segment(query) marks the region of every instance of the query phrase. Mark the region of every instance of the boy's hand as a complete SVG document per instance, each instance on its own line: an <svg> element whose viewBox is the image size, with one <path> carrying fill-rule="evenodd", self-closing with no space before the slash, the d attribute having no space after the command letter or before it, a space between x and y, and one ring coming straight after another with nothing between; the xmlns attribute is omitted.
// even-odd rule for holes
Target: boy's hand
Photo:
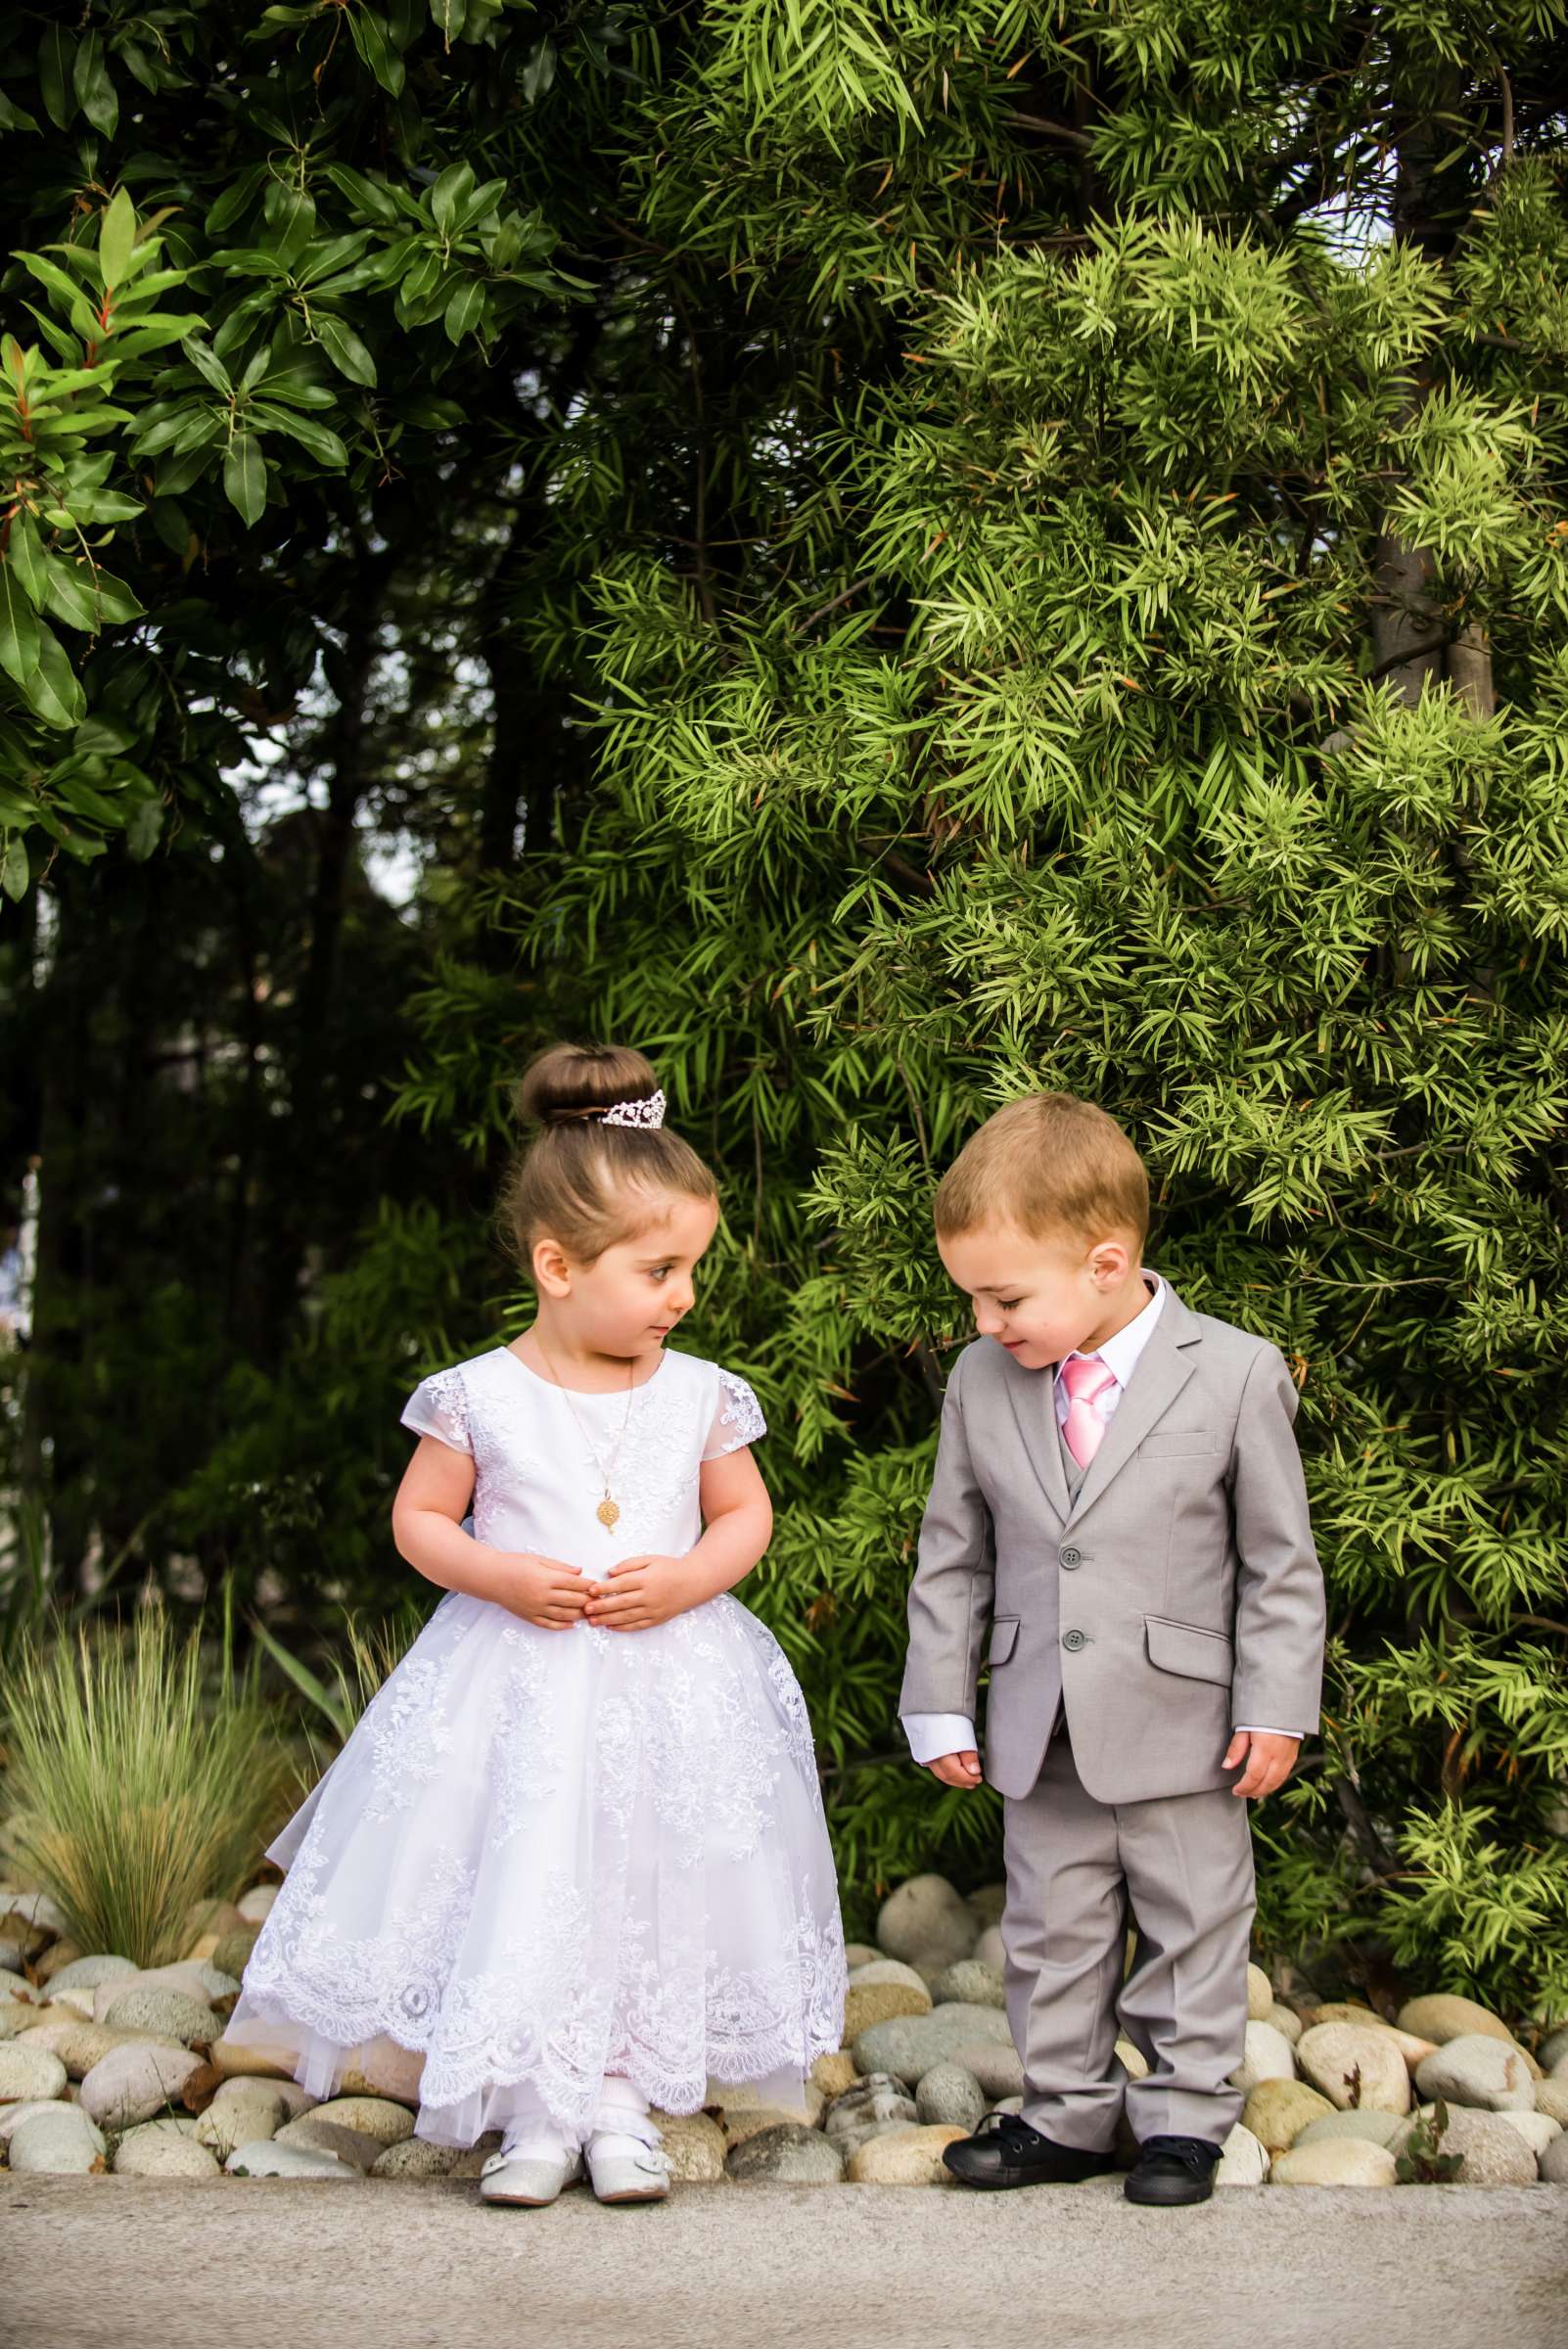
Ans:
<svg viewBox="0 0 1568 2349"><path fill-rule="evenodd" d="M645 1554L624 1559L589 1585L585 1620L596 1627L616 1631L631 1631L652 1628L696 1605L712 1593L690 1567L687 1559L655 1554Z"/></svg>
<svg viewBox="0 0 1568 2349"><path fill-rule="evenodd" d="M978 1752L971 1749L939 1757L928 1765L933 1774L946 1785L963 1790L973 1789L983 1781Z"/></svg>
<svg viewBox="0 0 1568 2349"><path fill-rule="evenodd" d="M1235 1797L1263 1799L1282 1786L1293 1771L1299 1751L1299 1740L1285 1735L1258 1731L1236 1730L1224 1755L1222 1767L1233 1770L1245 1760L1247 1766L1230 1791Z"/></svg>

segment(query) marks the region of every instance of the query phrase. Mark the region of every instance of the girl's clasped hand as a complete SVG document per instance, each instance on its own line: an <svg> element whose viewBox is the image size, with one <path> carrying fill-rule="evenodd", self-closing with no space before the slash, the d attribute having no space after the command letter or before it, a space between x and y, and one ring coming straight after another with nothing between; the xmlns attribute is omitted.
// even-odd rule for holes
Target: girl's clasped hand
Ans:
<svg viewBox="0 0 1568 2349"><path fill-rule="evenodd" d="M610 1568L602 1580L591 1580L561 1561L522 1552L514 1556L516 1575L508 1610L543 1630L569 1630L582 1621L610 1631L637 1631L664 1624L714 1595L705 1578L691 1571L685 1559L656 1553L630 1557Z"/></svg>

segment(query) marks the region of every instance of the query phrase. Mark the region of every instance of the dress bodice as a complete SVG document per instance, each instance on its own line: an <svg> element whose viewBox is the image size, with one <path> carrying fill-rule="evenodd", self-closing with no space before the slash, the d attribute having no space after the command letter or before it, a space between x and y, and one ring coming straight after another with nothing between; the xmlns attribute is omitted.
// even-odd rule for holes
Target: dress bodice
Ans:
<svg viewBox="0 0 1568 2349"><path fill-rule="evenodd" d="M751 1444L766 1430L754 1391L744 1379L705 1359L666 1349L654 1375L629 1392L569 1394L535 1372L508 1348L499 1346L424 1379L401 1413L402 1425L473 1456L475 1471L473 1519L475 1538L499 1549L535 1551L590 1573L641 1552L681 1556L700 1537L699 1473L702 1463ZM606 1473L621 1514L612 1528L595 1514L606 1491Z"/></svg>

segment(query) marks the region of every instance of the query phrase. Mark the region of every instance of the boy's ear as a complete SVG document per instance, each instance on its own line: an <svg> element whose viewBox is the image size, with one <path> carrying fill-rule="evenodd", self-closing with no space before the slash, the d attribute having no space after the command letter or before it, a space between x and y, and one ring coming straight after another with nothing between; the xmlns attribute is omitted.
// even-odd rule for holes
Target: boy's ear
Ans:
<svg viewBox="0 0 1568 2349"><path fill-rule="evenodd" d="M1125 1279L1131 1266L1132 1254L1127 1241L1119 1236L1097 1242L1090 1252L1089 1267L1091 1276L1099 1287L1110 1288Z"/></svg>

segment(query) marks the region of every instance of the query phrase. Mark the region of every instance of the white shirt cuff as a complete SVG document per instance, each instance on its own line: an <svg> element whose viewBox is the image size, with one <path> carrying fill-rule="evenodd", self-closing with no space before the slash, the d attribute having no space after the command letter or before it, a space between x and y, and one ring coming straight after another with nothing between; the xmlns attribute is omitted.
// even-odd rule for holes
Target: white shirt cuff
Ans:
<svg viewBox="0 0 1568 2349"><path fill-rule="evenodd" d="M1236 1724L1232 1726L1237 1733L1280 1735L1294 1739L1298 1742L1302 1742L1302 1732L1267 1727L1261 1725Z"/></svg>
<svg viewBox="0 0 1568 2349"><path fill-rule="evenodd" d="M903 1717L902 1721L913 1760L922 1766L952 1753L978 1750L974 1723L967 1717L948 1714L916 1714Z"/></svg>

